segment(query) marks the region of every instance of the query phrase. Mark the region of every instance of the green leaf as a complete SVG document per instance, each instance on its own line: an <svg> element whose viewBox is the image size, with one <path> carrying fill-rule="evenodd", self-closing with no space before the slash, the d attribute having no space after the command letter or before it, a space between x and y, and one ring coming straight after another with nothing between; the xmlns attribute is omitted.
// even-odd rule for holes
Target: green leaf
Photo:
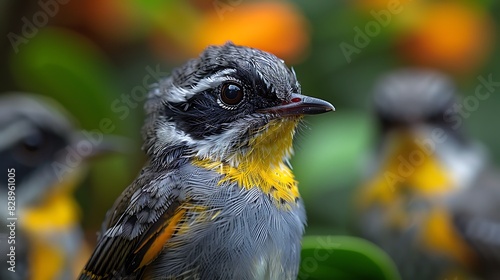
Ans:
<svg viewBox="0 0 500 280"><path fill-rule="evenodd" d="M344 236L306 236L302 242L301 261L298 279L302 280L309 279L334 279L338 280L357 279L384 280L397 280L401 279L394 264L387 254L373 244L363 239L354 237Z"/></svg>

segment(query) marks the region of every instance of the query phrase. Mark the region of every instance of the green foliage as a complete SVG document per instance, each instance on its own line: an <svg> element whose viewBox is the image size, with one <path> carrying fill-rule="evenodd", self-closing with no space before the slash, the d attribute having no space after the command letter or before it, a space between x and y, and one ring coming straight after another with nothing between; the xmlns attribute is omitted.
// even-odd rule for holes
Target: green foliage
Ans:
<svg viewBox="0 0 500 280"><path fill-rule="evenodd" d="M103 55L90 41L81 36L62 29L52 28L47 28L39 31L37 35L27 43L17 55L12 56L13 73L16 80L27 90L52 97L62 103L77 119L81 120L83 127L95 127L103 116L109 113L109 108L113 95L120 91L112 69ZM88 113L91 107L92 113Z"/></svg>
<svg viewBox="0 0 500 280"><path fill-rule="evenodd" d="M349 111L341 110L321 116L306 119L306 128L300 131L297 142L296 154L293 159L293 163L295 174L299 181L307 182L307 185L300 185L303 194L312 190L319 191L339 187L347 183L352 183L359 175L360 161L366 154L370 145L370 137L373 132L373 128L370 119L369 114L358 111Z"/></svg>
<svg viewBox="0 0 500 280"><path fill-rule="evenodd" d="M367 279L374 280L397 280L401 279L393 262L383 251L368 241L359 238L344 236L306 236L302 242L301 261L299 275L298 279L303 280L324 280L328 279L343 280Z"/></svg>

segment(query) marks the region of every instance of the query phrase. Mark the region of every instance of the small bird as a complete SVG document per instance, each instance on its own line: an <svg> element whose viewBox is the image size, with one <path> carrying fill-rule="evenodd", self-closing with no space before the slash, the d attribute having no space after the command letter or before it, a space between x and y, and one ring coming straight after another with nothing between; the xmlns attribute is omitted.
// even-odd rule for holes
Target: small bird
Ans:
<svg viewBox="0 0 500 280"><path fill-rule="evenodd" d="M0 169L5 174L1 182L0 203L4 208L0 211L0 218L10 226L0 226L0 244L1 258L3 265L0 274L0 279L74 279L82 269L91 251L84 241L80 223L80 209L73 195L75 187L84 177L86 169L85 160L103 152L104 139L99 145L90 145L81 131L77 129L76 123L69 113L52 99L33 94L15 92L2 94L0 98ZM91 149L82 150L83 144Z"/></svg>
<svg viewBox="0 0 500 280"><path fill-rule="evenodd" d="M147 118L143 127L144 149L148 157L148 161L138 177L121 195L108 213L95 250L81 274L79 279L297 279L301 248L300 244L305 224L305 210L288 161L292 153L292 140L297 126L303 115L318 114L335 110L331 104L319 99L302 95L295 73L274 55L255 49L227 43L221 46L210 46L197 58L174 70L170 76L152 87L145 105Z"/></svg>
<svg viewBox="0 0 500 280"><path fill-rule="evenodd" d="M499 177L492 171L485 148L479 143L469 138L460 127L463 121L457 111L453 109L458 103L455 84L448 76L433 70L408 68L395 71L383 76L375 86L374 97L374 106L381 133L379 147L370 175L356 197L359 214L359 229L362 235L385 249L397 264L403 279L469 279L479 270L491 270L491 263L495 263L498 271L500 256L500 234L491 237L492 232L500 233L500 200ZM471 230L473 224L481 224L484 228ZM490 251L484 250L488 243Z"/></svg>

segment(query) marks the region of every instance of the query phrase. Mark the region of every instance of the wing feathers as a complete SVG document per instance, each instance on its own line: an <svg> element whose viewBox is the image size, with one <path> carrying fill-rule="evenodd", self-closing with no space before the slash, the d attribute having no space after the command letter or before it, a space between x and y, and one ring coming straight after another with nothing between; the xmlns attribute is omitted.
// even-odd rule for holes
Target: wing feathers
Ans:
<svg viewBox="0 0 500 280"><path fill-rule="evenodd" d="M137 272L146 265L150 263L161 253L163 246L173 235L184 215L185 211L180 209L177 196L172 193L176 188L178 183L169 176L163 176L157 179L138 178L122 195L110 213L106 228L99 240L96 248L78 279L104 279L119 278L124 275L130 275ZM163 202L161 207L150 206L151 202L159 199ZM159 192L161 188L161 198L158 197Z"/></svg>
<svg viewBox="0 0 500 280"><path fill-rule="evenodd" d="M152 262L159 255L163 248L165 244L172 236L175 232L184 216L186 209L180 209L169 219L165 223L161 225L159 229L151 233L147 232L147 238L135 249L134 254L134 260L131 265L136 268L136 260L140 260L140 262L136 270Z"/></svg>

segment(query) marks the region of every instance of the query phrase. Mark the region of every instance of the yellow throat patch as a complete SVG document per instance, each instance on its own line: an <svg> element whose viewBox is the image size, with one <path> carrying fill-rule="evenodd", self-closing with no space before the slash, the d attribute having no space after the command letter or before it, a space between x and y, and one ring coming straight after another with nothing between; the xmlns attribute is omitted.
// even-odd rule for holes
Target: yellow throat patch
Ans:
<svg viewBox="0 0 500 280"><path fill-rule="evenodd" d="M362 206L368 206L372 203L377 202L388 205L399 199L400 195L408 191L424 196L437 196L445 194L454 188L455 184L453 179L439 160L434 153L428 154L419 147L415 142L411 134L407 133L401 135L397 135L396 144L393 148L391 153L377 175L371 179L362 191L360 198L360 202Z"/></svg>
<svg viewBox="0 0 500 280"><path fill-rule="evenodd" d="M295 203L300 196L298 190L296 181L290 168L283 162L292 152L292 148L294 132L300 118L293 119L279 119L271 121L257 136L252 138L249 142L249 150L244 154L236 154L236 167L226 162L216 161L209 159L198 159L194 160L193 164L204 168L213 170L225 176L220 180L219 184L229 181L233 182L246 189L250 189L256 187L269 196L279 205L285 202L291 203Z"/></svg>

